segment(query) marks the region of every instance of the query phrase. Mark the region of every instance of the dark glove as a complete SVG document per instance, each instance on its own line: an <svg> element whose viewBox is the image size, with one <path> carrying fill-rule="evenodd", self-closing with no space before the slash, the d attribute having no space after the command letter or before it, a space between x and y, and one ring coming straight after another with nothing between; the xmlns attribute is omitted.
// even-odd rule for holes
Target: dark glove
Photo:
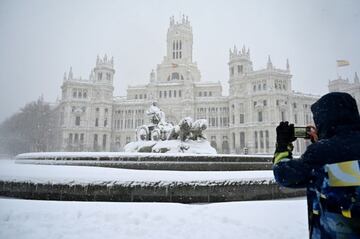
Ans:
<svg viewBox="0 0 360 239"><path fill-rule="evenodd" d="M296 138L294 135L294 125L292 124L289 125L289 122L285 121L287 122L281 122L278 127L277 125L276 131L277 135L276 142L277 142L276 147L276 152L292 151L292 146L291 142L292 142L297 139Z"/></svg>

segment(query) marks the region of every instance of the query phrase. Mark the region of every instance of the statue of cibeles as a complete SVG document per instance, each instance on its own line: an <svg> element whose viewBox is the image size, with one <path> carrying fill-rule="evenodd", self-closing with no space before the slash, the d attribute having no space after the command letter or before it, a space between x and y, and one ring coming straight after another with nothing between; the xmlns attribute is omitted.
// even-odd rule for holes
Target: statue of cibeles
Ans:
<svg viewBox="0 0 360 239"><path fill-rule="evenodd" d="M151 146L147 143L145 147L152 148L152 151L157 152L167 152L161 147L156 142L164 142L168 141L172 145L178 144L177 147L180 148L180 152L184 152L189 150L189 143L193 142L192 144L196 142L200 142L207 143L204 133L208 126L207 120L203 119L199 119L195 121L190 117L185 117L176 125L166 122L165 117L165 113L161 110L156 102L153 102L149 108L146 112L146 116L149 118L150 124L144 125L138 127L136 133L138 144L137 152L141 152L139 150L143 149L140 142L143 141L147 141L154 142ZM165 147L170 147L168 143L165 143L168 145ZM164 143L160 144L164 146ZM212 153L214 150L212 147ZM185 144L183 143L188 142Z"/></svg>

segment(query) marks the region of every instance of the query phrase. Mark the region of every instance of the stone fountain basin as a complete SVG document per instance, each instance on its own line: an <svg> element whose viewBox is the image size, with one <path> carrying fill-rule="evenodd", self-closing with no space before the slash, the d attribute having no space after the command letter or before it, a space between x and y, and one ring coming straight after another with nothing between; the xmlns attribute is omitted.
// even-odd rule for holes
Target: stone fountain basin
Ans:
<svg viewBox="0 0 360 239"><path fill-rule="evenodd" d="M112 201L135 202L170 202L193 203L272 199L305 195L303 190L292 190L279 187L275 182L271 171L215 171L210 172L200 171L179 171L139 170L112 168L78 166L44 165L21 164L6 160L1 162L0 173L0 196L6 196L30 199L53 200Z"/></svg>
<svg viewBox="0 0 360 239"><path fill-rule="evenodd" d="M53 152L51 153L33 153L21 154L16 157L18 163L27 164L58 165L89 166L93 166L117 168L137 169L150 170L166 170L189 171L226 171L271 170L272 164L272 155L239 155L217 154L174 154L152 153L143 153L105 152Z"/></svg>

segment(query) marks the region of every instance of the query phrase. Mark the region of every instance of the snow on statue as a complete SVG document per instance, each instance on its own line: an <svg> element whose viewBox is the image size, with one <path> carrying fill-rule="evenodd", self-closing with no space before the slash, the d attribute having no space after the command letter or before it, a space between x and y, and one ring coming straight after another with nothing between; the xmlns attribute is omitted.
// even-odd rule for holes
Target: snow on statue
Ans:
<svg viewBox="0 0 360 239"><path fill-rule="evenodd" d="M216 154L216 150L212 147L211 147L204 134L203 131L207 129L207 120L203 119L199 119L194 122L191 117L186 117L181 120L178 125L174 125L165 121L165 114L154 101L146 112L146 114L149 118L150 124L138 127L136 131L136 137L137 141L129 143L125 147L125 152L140 152L171 153L176 153L180 152L184 153L209 154Z"/></svg>

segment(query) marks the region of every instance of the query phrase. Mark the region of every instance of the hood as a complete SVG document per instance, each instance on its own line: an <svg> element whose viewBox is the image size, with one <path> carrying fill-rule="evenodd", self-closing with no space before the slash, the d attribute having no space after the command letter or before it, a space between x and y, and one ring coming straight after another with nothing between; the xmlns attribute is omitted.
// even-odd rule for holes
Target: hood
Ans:
<svg viewBox="0 0 360 239"><path fill-rule="evenodd" d="M318 131L319 139L324 139L332 137L336 132L336 128L347 126L360 124L360 118L358 109L356 103L355 99L348 93L337 92L333 92L325 95L312 105L311 109L316 127Z"/></svg>

